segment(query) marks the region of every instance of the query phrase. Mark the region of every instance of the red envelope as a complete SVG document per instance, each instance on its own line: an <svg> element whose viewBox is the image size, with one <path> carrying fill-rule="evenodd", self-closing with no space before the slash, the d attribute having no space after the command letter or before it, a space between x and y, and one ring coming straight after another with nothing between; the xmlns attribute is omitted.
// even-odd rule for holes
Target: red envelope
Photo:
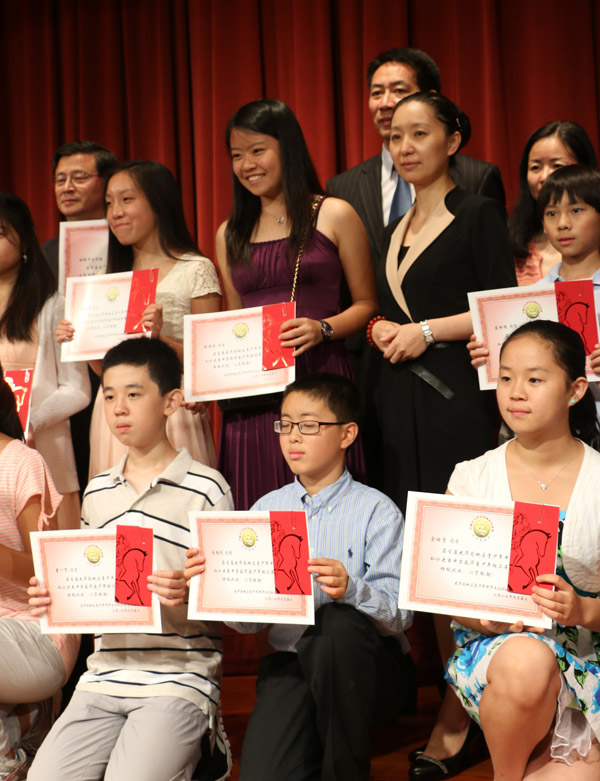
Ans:
<svg viewBox="0 0 600 781"><path fill-rule="evenodd" d="M28 431L30 406L32 381L33 377L33 369L25 369L21 370L9 370L4 373L4 378L11 389L15 397L17 410L24 433L26 438Z"/></svg>
<svg viewBox="0 0 600 781"><path fill-rule="evenodd" d="M141 527L121 525L117 525L115 592L115 602L125 604L151 607L152 593L148 589L147 576L152 573L153 565L153 530Z"/></svg>
<svg viewBox="0 0 600 781"><path fill-rule="evenodd" d="M133 271L126 321L124 333L143 333L145 329L142 327L141 320L143 313L148 306L155 302L158 277L158 268L152 268L143 270Z"/></svg>
<svg viewBox="0 0 600 781"><path fill-rule="evenodd" d="M293 347L283 347L279 338L281 326L285 321L295 318L295 302L284 302L282 303L263 306L262 316L263 320L263 350L262 367L263 371L268 371L293 366L294 364Z"/></svg>
<svg viewBox="0 0 600 781"><path fill-rule="evenodd" d="M558 538L559 514L561 509L557 506L519 502L515 502L509 570L508 588L511 592L530 595L535 584L553 591L552 584L538 584L535 579L538 575L555 573Z"/></svg>
<svg viewBox="0 0 600 781"><path fill-rule="evenodd" d="M593 281L590 279L555 282L555 291L559 321L579 333L585 346L586 355L590 355L598 341L598 334L597 315L595 306Z"/></svg>
<svg viewBox="0 0 600 781"><path fill-rule="evenodd" d="M270 517L276 592L281 594L302 595L311 595L311 577L307 570L309 557L307 524L305 511L270 511Z"/></svg>

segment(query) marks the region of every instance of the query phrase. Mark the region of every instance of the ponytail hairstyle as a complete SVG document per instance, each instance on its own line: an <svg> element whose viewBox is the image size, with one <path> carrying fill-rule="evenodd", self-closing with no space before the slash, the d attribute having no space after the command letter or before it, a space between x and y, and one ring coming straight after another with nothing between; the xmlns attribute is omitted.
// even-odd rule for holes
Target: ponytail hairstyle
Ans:
<svg viewBox="0 0 600 781"><path fill-rule="evenodd" d="M0 193L0 229L4 232L20 254L18 273L4 313L0 318L0 336L5 337L9 342L30 341L34 324L45 302L56 290L56 281L53 273L48 264L38 241L32 216L27 204L17 196L10 193ZM14 242L10 235L14 234Z"/></svg>
<svg viewBox="0 0 600 781"><path fill-rule="evenodd" d="M502 346L500 356L509 343L523 336L535 336L551 346L554 360L565 372L567 384L574 382L578 377L585 377L586 354L582 339L575 331L560 323L544 320L536 320L522 325L506 338ZM600 431L594 399L589 386L580 401L569 407L569 424L572 435L580 439L594 449L600 451Z"/></svg>
<svg viewBox="0 0 600 781"><path fill-rule="evenodd" d="M2 368L0 364L0 432L14 439L23 440L24 435L19 416L17 412L16 399L12 390L4 378Z"/></svg>
<svg viewBox="0 0 600 781"><path fill-rule="evenodd" d="M457 152L465 146L471 137L471 126L469 118L461 109L448 98L438 92L417 92L406 97L396 104L393 114L397 111L399 107L411 102L420 102L430 107L436 118L445 127L447 138L455 132L459 132L461 139ZM450 159L451 163L454 155Z"/></svg>
<svg viewBox="0 0 600 781"><path fill-rule="evenodd" d="M278 141L281 162L282 190L291 224L290 234L287 241L287 254L290 261L297 256L301 242L305 239L313 223L313 196L323 194L323 190L319 181L300 126L296 117L286 104L278 100L260 99L242 106L229 121L226 130L226 147L231 153L231 135L234 129L271 136ZM225 237L228 263L230 267L251 266L250 243L252 234L261 214L261 202L259 197L252 194L242 185L232 169L233 193L233 206L226 226Z"/></svg>

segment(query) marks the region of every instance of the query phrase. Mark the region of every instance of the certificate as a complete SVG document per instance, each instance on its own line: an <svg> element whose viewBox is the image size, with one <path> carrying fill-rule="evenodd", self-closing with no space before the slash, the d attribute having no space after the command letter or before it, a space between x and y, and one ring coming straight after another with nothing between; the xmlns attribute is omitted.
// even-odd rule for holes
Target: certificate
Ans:
<svg viewBox="0 0 600 781"><path fill-rule="evenodd" d="M276 361L275 367L267 369L263 362L267 322L264 311L272 307L255 307L246 309L201 315L185 315L184 320L184 388L186 401L205 401L259 395L281 391L296 378L291 348L287 348L289 355Z"/></svg>
<svg viewBox="0 0 600 781"><path fill-rule="evenodd" d="M90 277L69 277L66 283L65 318L73 324L75 332L73 341L61 343L61 361L75 361L101 359L109 349L129 336L125 332L133 276L134 272L123 272ZM150 336L150 333L140 335Z"/></svg>
<svg viewBox="0 0 600 781"><path fill-rule="evenodd" d="M547 284L519 287L495 289L468 293L468 297L474 332L479 341L483 341L489 352L485 364L478 368L479 383L481 390L496 389L498 379L500 350L505 339L520 326L528 322L540 319L559 321L559 311L557 303L557 290L554 284ZM600 377L591 371L588 356L586 373L589 380L599 381ZM594 307L593 318L597 317ZM555 283L558 286L565 283Z"/></svg>
<svg viewBox="0 0 600 781"><path fill-rule="evenodd" d="M277 593L275 586L274 561L271 517L269 512L190 512L190 525L193 543L206 558L205 573L190 580L188 619L314 625L314 604L311 580L306 594ZM309 551L309 539L302 539L285 554L285 568L293 571L302 555Z"/></svg>
<svg viewBox="0 0 600 781"><path fill-rule="evenodd" d="M400 608L511 623L521 620L525 625L548 628L552 626L552 620L545 616L530 596L508 591L509 571L514 513L514 503L504 504L446 495L409 492L408 497L399 603Z"/></svg>
<svg viewBox="0 0 600 781"><path fill-rule="evenodd" d="M70 277L87 276L106 273L108 254L109 228L106 219L90 220L61 222L59 228L59 239L58 262L59 279L58 290L64 297L66 289L66 279Z"/></svg>
<svg viewBox="0 0 600 781"><path fill-rule="evenodd" d="M48 589L52 601L45 615L40 616L41 629L43 633L161 633L160 603L156 594L152 593L152 602L149 607L120 603L115 600L117 552L117 529L111 530L75 530L32 532L31 537L35 575L41 585Z"/></svg>

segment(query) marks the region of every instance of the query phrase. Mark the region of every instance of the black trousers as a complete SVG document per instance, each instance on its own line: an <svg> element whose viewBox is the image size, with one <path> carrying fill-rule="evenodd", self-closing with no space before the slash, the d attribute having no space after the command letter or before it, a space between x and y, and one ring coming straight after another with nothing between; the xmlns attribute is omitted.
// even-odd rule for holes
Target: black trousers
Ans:
<svg viewBox="0 0 600 781"><path fill-rule="evenodd" d="M264 657L259 664L257 683L257 702L251 715L244 740L240 765L240 781L367 781L370 767L371 734L374 718L390 719L416 698L416 681L414 667L409 655L403 655L396 639L382 637L367 618L352 606L330 603L317 610L315 626L308 628L297 645L297 654L278 652Z"/></svg>

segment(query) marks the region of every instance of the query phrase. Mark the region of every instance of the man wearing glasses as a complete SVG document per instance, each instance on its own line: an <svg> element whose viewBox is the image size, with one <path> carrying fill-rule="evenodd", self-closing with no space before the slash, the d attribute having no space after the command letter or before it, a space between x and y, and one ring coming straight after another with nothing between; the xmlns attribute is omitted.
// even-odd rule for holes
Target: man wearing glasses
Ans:
<svg viewBox="0 0 600 781"><path fill-rule="evenodd" d="M111 168L117 164L117 157L106 148L92 141L78 140L63 144L57 150L53 158L53 174L54 190L58 209L65 220L74 221L105 218L104 200L104 189L106 177ZM79 483L82 488L87 484L89 459L89 429L93 405L99 383L95 374L90 370L90 380L92 384L92 402L88 407L71 418L71 431L76 460ZM58 235L41 245L42 249L53 272L58 280Z"/></svg>
<svg viewBox="0 0 600 781"><path fill-rule="evenodd" d="M56 152L53 159L53 174L54 190L58 209L66 221L74 221L100 219L105 216L104 201L104 190L106 175L117 162L115 155L104 147L92 141L78 140L63 144ZM42 244L42 248L55 275L58 279L58 236Z"/></svg>

